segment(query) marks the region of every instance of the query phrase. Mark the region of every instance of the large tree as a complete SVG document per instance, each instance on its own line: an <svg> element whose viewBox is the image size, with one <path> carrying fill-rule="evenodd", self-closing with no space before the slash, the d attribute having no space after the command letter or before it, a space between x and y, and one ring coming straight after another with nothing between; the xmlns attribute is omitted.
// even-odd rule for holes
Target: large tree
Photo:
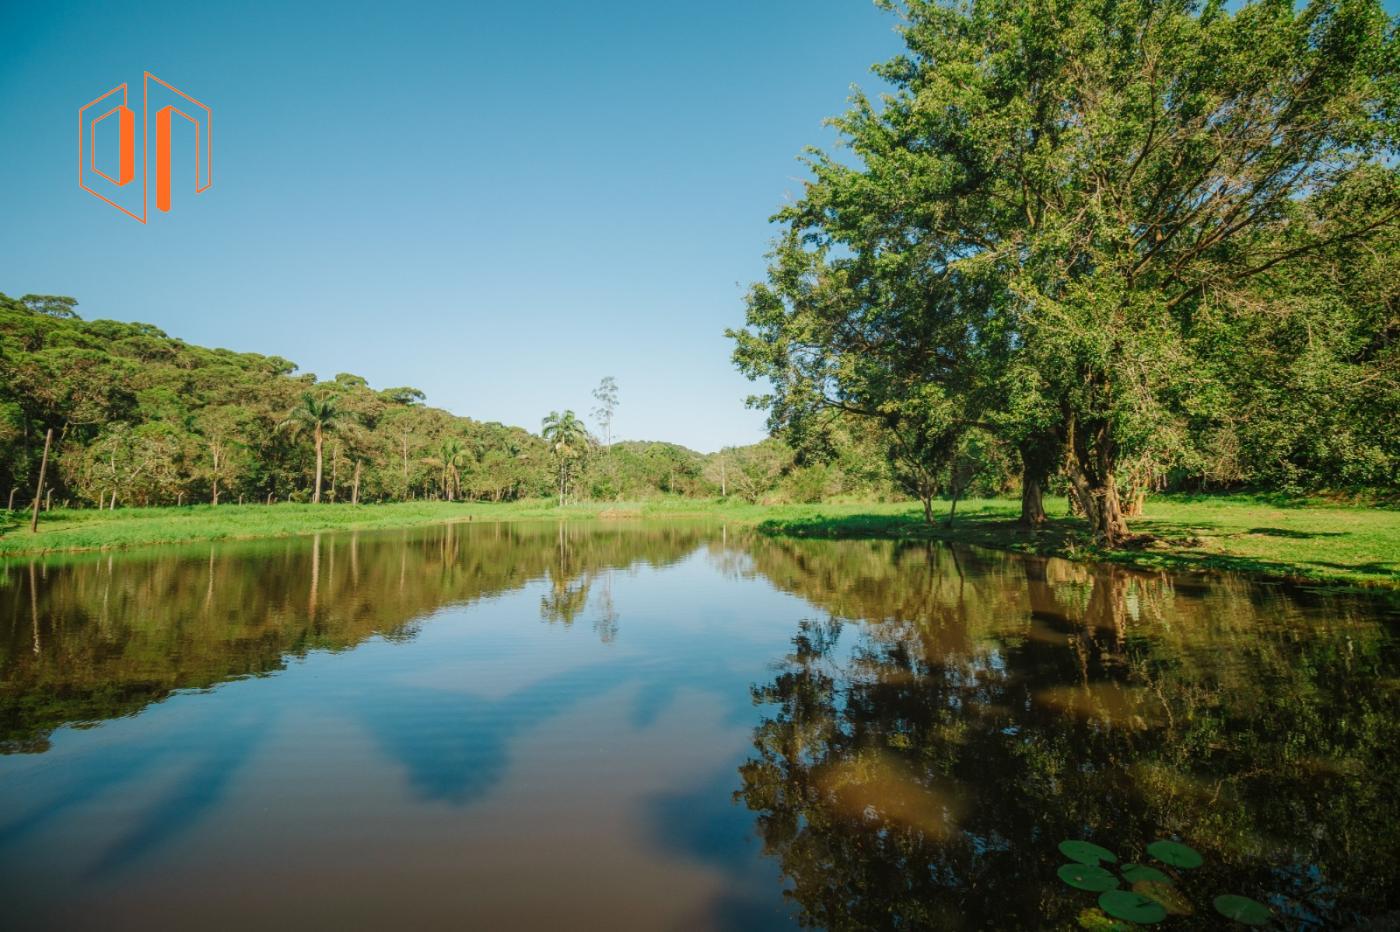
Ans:
<svg viewBox="0 0 1400 932"><path fill-rule="evenodd" d="M1213 402L1195 349L1213 307L1247 280L1338 244L1364 240L1396 221L1397 185L1393 168L1400 68L1394 27L1376 0L1261 0L1229 13L1222 4L1171 0L977 0L959 4L912 0L902 6L907 52L876 69L895 89L880 106L860 93L836 124L856 159L815 154L805 196L778 216L788 227L766 285L755 290L738 352L740 365L775 380L774 412L818 403L880 408L880 396L907 398L910 377L936 385L937 404L997 432L1020 448L1029 474L1059 459L1098 541L1112 546L1127 534L1118 493L1120 463L1147 455L1167 464L1185 450L1183 426ZM1306 204L1325 204L1344 192L1365 205L1325 224L1308 223Z"/></svg>
<svg viewBox="0 0 1400 932"><path fill-rule="evenodd" d="M564 504L571 489L578 467L588 452L590 439L585 426L572 410L566 410L562 414L554 410L543 420L541 435L548 445L555 462L557 487L560 506Z"/></svg>
<svg viewBox="0 0 1400 932"><path fill-rule="evenodd" d="M304 431L310 431L313 439L315 456L315 471L312 501L318 504L321 500L323 469L323 451L325 434L337 424L341 417L338 400L334 395L304 392L295 407L291 409L283 423L284 428L295 434Z"/></svg>

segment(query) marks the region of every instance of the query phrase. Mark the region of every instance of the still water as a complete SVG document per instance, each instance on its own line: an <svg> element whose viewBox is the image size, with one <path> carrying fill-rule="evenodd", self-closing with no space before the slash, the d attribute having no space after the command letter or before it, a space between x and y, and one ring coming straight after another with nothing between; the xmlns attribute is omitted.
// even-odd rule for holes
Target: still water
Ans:
<svg viewBox="0 0 1400 932"><path fill-rule="evenodd" d="M607 522L586 525L480 524L21 562L0 566L0 926L9 929L464 929L1071 928L1096 897L1059 881L1059 840L1087 838L1135 861L1155 838L1180 838L1206 859L1178 883L1194 914L1170 918L1164 928L1228 928L1209 903L1224 892L1269 903L1275 928L1333 928L1400 910L1400 657L1395 614L1381 601L1219 577L1179 577L926 544L775 539L714 525Z"/></svg>

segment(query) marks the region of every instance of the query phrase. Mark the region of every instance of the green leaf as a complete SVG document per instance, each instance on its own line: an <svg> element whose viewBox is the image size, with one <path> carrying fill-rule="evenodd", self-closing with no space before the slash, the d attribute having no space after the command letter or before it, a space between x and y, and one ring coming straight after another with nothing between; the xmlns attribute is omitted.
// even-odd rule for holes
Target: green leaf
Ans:
<svg viewBox="0 0 1400 932"><path fill-rule="evenodd" d="M1220 914L1237 922L1251 926L1263 926L1271 919L1271 911L1263 904L1250 898L1238 895L1228 894L1216 897L1214 901L1215 908Z"/></svg>
<svg viewBox="0 0 1400 932"><path fill-rule="evenodd" d="M1131 884L1141 881L1153 881L1165 883L1171 883L1172 879L1166 874L1151 866L1131 863L1122 866L1120 870L1125 879Z"/></svg>
<svg viewBox="0 0 1400 932"><path fill-rule="evenodd" d="M1132 890L1160 904L1170 915L1191 915L1194 911L1194 907L1184 894L1168 882L1149 880L1140 880L1132 884Z"/></svg>
<svg viewBox="0 0 1400 932"><path fill-rule="evenodd" d="M1202 856L1192 848L1178 842L1164 840L1160 840L1148 845L1147 850L1149 854L1158 860L1171 866L1183 869L1192 869L1200 866L1203 862Z"/></svg>
<svg viewBox="0 0 1400 932"><path fill-rule="evenodd" d="M1102 910L1095 908L1088 908L1080 912L1078 916L1078 924L1080 928L1094 932L1131 932L1131 925L1109 917Z"/></svg>
<svg viewBox="0 0 1400 932"><path fill-rule="evenodd" d="M1066 840L1059 843L1058 849L1068 858L1081 864L1096 865L1105 861L1112 863L1116 862L1117 858L1111 851L1098 845L1083 840Z"/></svg>
<svg viewBox="0 0 1400 932"><path fill-rule="evenodd" d="M1164 907L1154 900L1135 892L1122 890L1110 890L1101 894L1098 901L1100 907L1111 916L1131 922L1143 924L1150 924L1159 922L1166 918L1167 913Z"/></svg>
<svg viewBox="0 0 1400 932"><path fill-rule="evenodd" d="M1062 881L1074 888L1096 892L1111 890L1119 886L1118 879L1110 872L1100 866L1075 863L1061 866L1056 872Z"/></svg>

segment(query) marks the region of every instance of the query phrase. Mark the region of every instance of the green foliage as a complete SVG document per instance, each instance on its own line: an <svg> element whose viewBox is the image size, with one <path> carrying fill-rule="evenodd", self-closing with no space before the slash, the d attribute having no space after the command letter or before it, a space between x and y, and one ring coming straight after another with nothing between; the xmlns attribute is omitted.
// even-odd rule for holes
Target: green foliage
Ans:
<svg viewBox="0 0 1400 932"><path fill-rule="evenodd" d="M979 428L1019 454L1026 488L1038 488L1057 461L1100 543L1115 545L1127 536L1120 499L1173 482L1395 487L1400 446L1384 412L1396 406L1395 240L1400 181L1395 165L1400 61L1395 27L1376 0L1262 0L1236 8L1178 0L1131 3L908 0L900 4L906 52L875 69L895 90L878 104L859 92L835 124L850 156L811 153L812 177L801 198L784 209L766 280L749 291L746 329L731 332L739 369L773 387L751 401L768 409L771 427L798 446L830 412L870 419L887 430L891 466L902 487L926 501L953 471L967 431Z"/></svg>
<svg viewBox="0 0 1400 932"><path fill-rule="evenodd" d="M1180 869L1193 869L1199 867L1203 862L1201 855L1189 846L1178 842L1167 840L1159 840L1147 845L1147 851L1151 856L1164 863Z"/></svg>
<svg viewBox="0 0 1400 932"><path fill-rule="evenodd" d="M1096 866L1103 862L1115 863L1118 858L1109 850L1101 846L1083 840L1066 840L1059 843L1058 848L1061 853L1075 862L1086 865Z"/></svg>
<svg viewBox="0 0 1400 932"><path fill-rule="evenodd" d="M1226 917L1249 926L1264 926L1271 920L1271 912L1266 906L1250 898L1237 895L1223 895L1215 898L1213 904L1217 912Z"/></svg>
<svg viewBox="0 0 1400 932"><path fill-rule="evenodd" d="M1078 889L1096 892L1111 890L1118 886L1119 881L1112 873L1101 867L1079 863L1062 865L1057 872L1060 879L1070 886Z"/></svg>
<svg viewBox="0 0 1400 932"><path fill-rule="evenodd" d="M493 502L545 495L550 486L546 445L523 429L478 422L423 405L420 390L404 387L374 392L361 377L343 373L322 384L285 359L191 346L149 325L81 320L71 299L28 296L17 301L0 295L0 490L32 488L46 428L56 430L55 499L94 504L151 505L214 500L216 487L220 502L315 499L316 435L322 436L327 498L349 501L358 463L362 502L445 496L440 470L427 463L451 439L467 452L456 460L462 493Z"/></svg>
<svg viewBox="0 0 1400 932"><path fill-rule="evenodd" d="M1110 890L1101 893L1098 902L1101 909L1110 916L1139 924L1153 924L1165 920L1168 911L1155 900L1134 891Z"/></svg>

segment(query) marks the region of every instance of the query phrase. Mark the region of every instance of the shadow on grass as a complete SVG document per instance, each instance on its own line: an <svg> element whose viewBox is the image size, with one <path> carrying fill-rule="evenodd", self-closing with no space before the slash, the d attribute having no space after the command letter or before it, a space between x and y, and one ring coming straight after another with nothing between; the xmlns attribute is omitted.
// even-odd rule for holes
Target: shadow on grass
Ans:
<svg viewBox="0 0 1400 932"><path fill-rule="evenodd" d="M1020 553L1055 556L1084 561L1099 561L1156 570L1237 572L1293 582L1303 581L1368 589L1385 588L1391 596L1400 599L1400 575L1395 566L1372 560L1350 564L1296 558L1235 555L1203 550L1196 533L1204 526L1198 521L1135 520L1132 529L1152 535L1153 541L1120 549L1105 549L1095 545L1084 520L1070 517L1051 518L1040 528L1028 529L1004 513L972 513L960 515L950 527L942 518L930 526L919 514L826 516L788 519L771 519L758 525L761 533L794 538L930 540L973 545ZM1286 532L1264 535L1291 538L1346 536L1335 532ZM1276 529L1253 529L1252 534Z"/></svg>
<svg viewBox="0 0 1400 932"><path fill-rule="evenodd" d="M1282 528L1260 527L1247 530L1247 534L1294 539L1309 539L1323 537L1342 537L1347 535L1343 532L1305 532Z"/></svg>

